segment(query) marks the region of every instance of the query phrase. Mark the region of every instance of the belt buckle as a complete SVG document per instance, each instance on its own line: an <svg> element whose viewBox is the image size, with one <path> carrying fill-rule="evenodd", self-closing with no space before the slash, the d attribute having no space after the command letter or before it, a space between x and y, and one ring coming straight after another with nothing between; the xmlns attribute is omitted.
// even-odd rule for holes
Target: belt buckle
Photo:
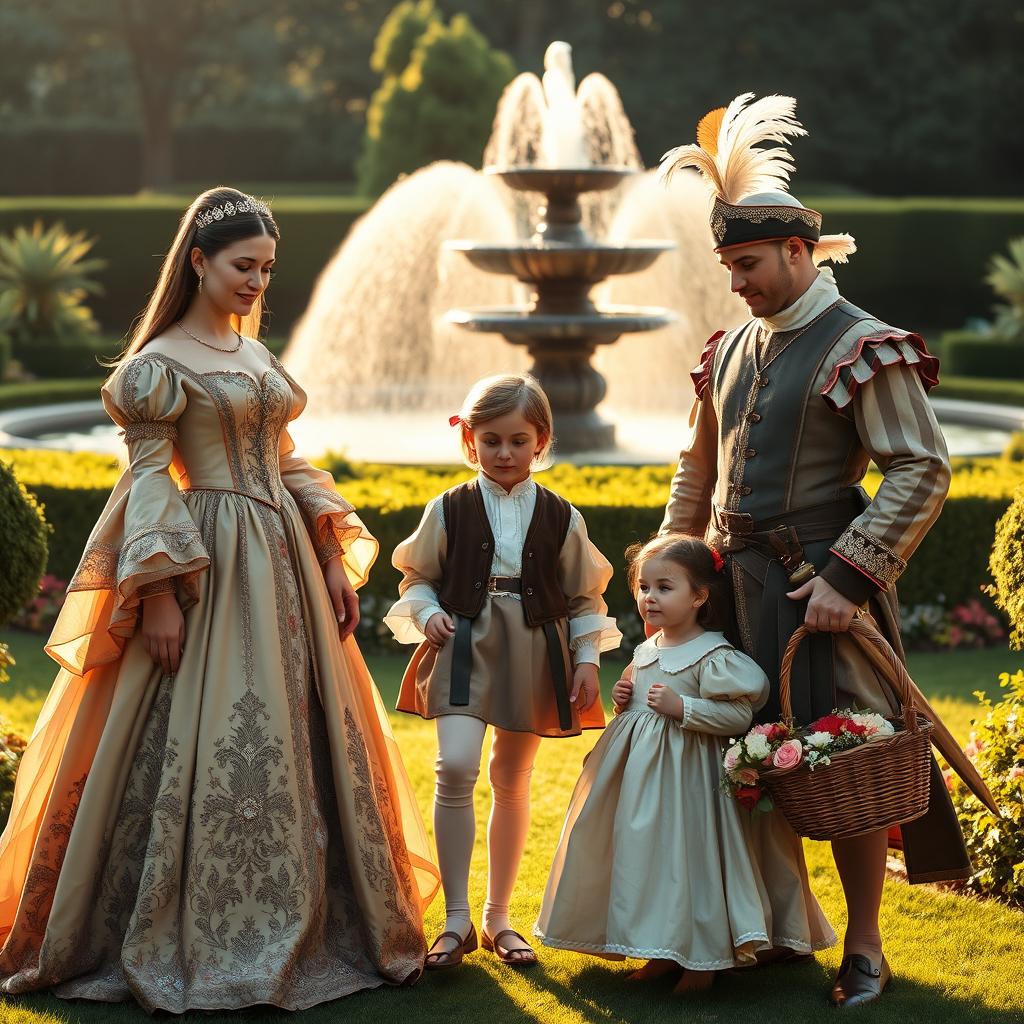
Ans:
<svg viewBox="0 0 1024 1024"><path fill-rule="evenodd" d="M497 578L493 575L489 577L488 582L487 589L488 593L493 594L497 593Z"/></svg>

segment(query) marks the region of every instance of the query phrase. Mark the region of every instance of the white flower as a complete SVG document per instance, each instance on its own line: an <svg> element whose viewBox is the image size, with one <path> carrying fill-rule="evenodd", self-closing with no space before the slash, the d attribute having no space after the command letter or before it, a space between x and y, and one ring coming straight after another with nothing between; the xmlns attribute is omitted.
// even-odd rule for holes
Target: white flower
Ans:
<svg viewBox="0 0 1024 1024"><path fill-rule="evenodd" d="M804 738L804 743L808 746L818 748L828 745L834 738L829 732L815 732L808 735Z"/></svg>
<svg viewBox="0 0 1024 1024"><path fill-rule="evenodd" d="M760 734L752 733L747 736L744 742L749 756L756 760L762 760L770 755L771 750L770 745L766 737Z"/></svg>

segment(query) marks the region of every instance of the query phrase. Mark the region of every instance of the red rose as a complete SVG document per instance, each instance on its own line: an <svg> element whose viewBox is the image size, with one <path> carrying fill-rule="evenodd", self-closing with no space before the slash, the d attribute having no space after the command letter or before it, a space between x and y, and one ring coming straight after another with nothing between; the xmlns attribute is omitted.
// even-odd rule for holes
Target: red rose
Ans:
<svg viewBox="0 0 1024 1024"><path fill-rule="evenodd" d="M847 720L844 727L845 731L855 735L864 735L867 731L867 727L851 720Z"/></svg>
<svg viewBox="0 0 1024 1024"><path fill-rule="evenodd" d="M779 739L782 739L787 736L788 732L785 726L777 723L771 726L768 738L772 742Z"/></svg>
<svg viewBox="0 0 1024 1024"><path fill-rule="evenodd" d="M826 732L837 737L850 722L850 720L842 716L835 714L829 714L812 723L809 728L811 732Z"/></svg>
<svg viewBox="0 0 1024 1024"><path fill-rule="evenodd" d="M737 787L735 794L737 802L743 807L749 810L753 810L761 799L761 789L758 787L746 787Z"/></svg>

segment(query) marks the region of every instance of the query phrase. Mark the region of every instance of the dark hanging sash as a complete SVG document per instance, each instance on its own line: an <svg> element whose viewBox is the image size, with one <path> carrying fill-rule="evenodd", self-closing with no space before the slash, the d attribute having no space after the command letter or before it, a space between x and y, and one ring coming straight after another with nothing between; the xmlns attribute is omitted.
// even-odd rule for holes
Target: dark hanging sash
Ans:
<svg viewBox="0 0 1024 1024"><path fill-rule="evenodd" d="M804 621L808 601L793 601L786 595L798 587L788 577L804 560L827 559L828 548L866 507L860 489L850 489L840 500L797 509L755 522L749 514L713 508L713 525L727 557L737 560L742 570L763 584L759 607L750 616L758 625L753 657L773 683L769 699L757 717L762 721L775 721L782 717L777 685L782 654L795 629ZM805 725L834 709L836 700L834 634L820 632L810 635L797 652L791 676L792 709L796 722Z"/></svg>
<svg viewBox="0 0 1024 1024"><path fill-rule="evenodd" d="M449 705L454 706L467 706L470 701L470 685L473 659L472 636L472 618L452 613L455 626L449 698ZM542 624L561 731L569 731L572 727L571 703L569 699L568 670L560 638L554 621L547 621ZM522 593L522 579L517 577L491 577L488 584L489 592Z"/></svg>

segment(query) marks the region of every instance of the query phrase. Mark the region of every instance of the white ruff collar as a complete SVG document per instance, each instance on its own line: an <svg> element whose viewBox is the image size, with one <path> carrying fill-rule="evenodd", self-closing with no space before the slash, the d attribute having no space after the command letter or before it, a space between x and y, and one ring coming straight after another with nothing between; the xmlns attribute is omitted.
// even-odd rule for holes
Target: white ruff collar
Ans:
<svg viewBox="0 0 1024 1024"><path fill-rule="evenodd" d="M769 332L774 333L795 330L804 326L841 297L831 268L819 268L817 278L794 303L770 317L758 318L763 327Z"/></svg>
<svg viewBox="0 0 1024 1024"><path fill-rule="evenodd" d="M633 661L636 668L645 668L657 662L663 671L670 674L678 673L696 664L706 655L717 648L730 646L722 633L709 631L682 644L663 648L658 646L657 641L661 636L660 632L639 645L634 652Z"/></svg>

